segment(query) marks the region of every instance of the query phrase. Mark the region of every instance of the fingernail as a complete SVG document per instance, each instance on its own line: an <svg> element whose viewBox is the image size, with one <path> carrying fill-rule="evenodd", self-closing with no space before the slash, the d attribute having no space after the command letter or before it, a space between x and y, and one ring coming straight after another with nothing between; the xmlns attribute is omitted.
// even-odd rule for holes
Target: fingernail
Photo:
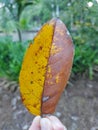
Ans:
<svg viewBox="0 0 98 130"><path fill-rule="evenodd" d="M46 130L50 129L50 127L51 123L50 123L49 119L45 118L42 118L40 124L41 122L41 130Z"/></svg>

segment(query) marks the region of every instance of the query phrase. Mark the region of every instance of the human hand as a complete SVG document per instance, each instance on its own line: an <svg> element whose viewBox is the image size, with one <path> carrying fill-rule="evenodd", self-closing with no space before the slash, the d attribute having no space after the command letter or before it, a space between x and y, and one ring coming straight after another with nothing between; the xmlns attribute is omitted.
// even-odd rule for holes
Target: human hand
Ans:
<svg viewBox="0 0 98 130"><path fill-rule="evenodd" d="M60 121L57 117L53 116L49 116L42 118L40 116L36 116L38 117L35 117L29 129L30 130L67 130L67 129Z"/></svg>

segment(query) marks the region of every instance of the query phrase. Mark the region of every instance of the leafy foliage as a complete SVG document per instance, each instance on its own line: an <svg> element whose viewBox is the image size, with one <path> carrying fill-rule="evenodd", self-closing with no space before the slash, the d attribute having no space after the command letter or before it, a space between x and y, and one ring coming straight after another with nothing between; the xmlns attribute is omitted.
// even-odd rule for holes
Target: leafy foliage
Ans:
<svg viewBox="0 0 98 130"><path fill-rule="evenodd" d="M75 46L75 56L73 70L74 73L81 73L81 74L88 70L88 73L91 80L93 76L93 69L94 65L98 65L98 39L97 40L98 31L95 25L93 25L89 22L82 23L78 22L77 24L76 22L75 28L76 30L72 32L73 39Z"/></svg>
<svg viewBox="0 0 98 130"><path fill-rule="evenodd" d="M2 21L3 22L0 22L2 28L0 29L4 30L11 31L12 28L12 32L16 28L19 38L19 41L22 41L21 30L23 29L27 29L32 17L32 15L27 15L29 14L27 13L32 14L32 13L25 8L29 7L30 8L38 2L40 1L38 0L20 0L22 1L18 0L1 0L2 7L0 9L2 13L0 14L5 14L0 16ZM25 14L26 12L26 16L24 20L23 13L25 9L26 9ZM22 14L22 18L21 16ZM6 25L5 23L6 21Z"/></svg>
<svg viewBox="0 0 98 130"><path fill-rule="evenodd" d="M9 37L1 37L0 40L0 76L6 76L12 79L17 80L18 80L18 77L22 61L25 50L27 45L24 44L26 43L21 44L20 42L13 42L11 38Z"/></svg>
<svg viewBox="0 0 98 130"><path fill-rule="evenodd" d="M92 79L93 73L93 67L95 64L98 65L98 53L97 49L94 49L94 46L91 45L91 46L88 44L84 44L86 45L76 45L75 48L75 55L73 68L73 72L76 74L77 73L81 73L81 74L87 70L89 71L89 75L90 79Z"/></svg>

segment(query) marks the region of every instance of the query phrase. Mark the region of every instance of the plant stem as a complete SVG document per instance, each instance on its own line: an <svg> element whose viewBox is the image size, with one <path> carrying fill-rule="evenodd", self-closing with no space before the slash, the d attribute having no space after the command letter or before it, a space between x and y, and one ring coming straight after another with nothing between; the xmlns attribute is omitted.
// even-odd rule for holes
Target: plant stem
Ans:
<svg viewBox="0 0 98 130"><path fill-rule="evenodd" d="M19 41L22 42L22 37L21 32L19 28L17 28L18 38L19 36Z"/></svg>

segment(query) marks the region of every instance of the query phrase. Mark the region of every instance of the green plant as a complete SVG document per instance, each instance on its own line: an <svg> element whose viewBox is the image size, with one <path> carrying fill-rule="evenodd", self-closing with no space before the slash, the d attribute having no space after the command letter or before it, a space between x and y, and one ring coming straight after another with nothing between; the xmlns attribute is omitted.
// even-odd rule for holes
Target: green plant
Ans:
<svg viewBox="0 0 98 130"><path fill-rule="evenodd" d="M16 30L19 38L20 43L22 40L22 35L21 33L22 29L28 28L28 26L32 18L32 14L31 16L32 12L29 9L30 8L34 8L32 7L37 4L40 1L38 0L1 0L0 3L1 3L0 14L0 19L1 21L0 22L1 28L4 32L4 30L8 32L10 31L10 32L14 30ZM24 20L23 14L24 10L26 14L25 18ZM28 7L29 7L28 9L27 8ZM3 29L2 27L3 25ZM25 10L26 9L26 12ZM31 15L28 15L29 14Z"/></svg>
<svg viewBox="0 0 98 130"><path fill-rule="evenodd" d="M5 76L10 78L14 80L18 80L18 77L21 66L22 61L24 53L26 49L27 43L25 44L26 43L14 42L12 41L11 37L1 37L0 40L0 76Z"/></svg>
<svg viewBox="0 0 98 130"><path fill-rule="evenodd" d="M93 67L94 65L98 65L98 59L97 61L98 57L98 48L97 47L92 45L88 43L84 43L86 44L79 44L77 45L76 43L75 48L75 55L73 67L73 72L75 73L79 73L83 74L84 72L88 70L89 78L92 79L93 79Z"/></svg>

